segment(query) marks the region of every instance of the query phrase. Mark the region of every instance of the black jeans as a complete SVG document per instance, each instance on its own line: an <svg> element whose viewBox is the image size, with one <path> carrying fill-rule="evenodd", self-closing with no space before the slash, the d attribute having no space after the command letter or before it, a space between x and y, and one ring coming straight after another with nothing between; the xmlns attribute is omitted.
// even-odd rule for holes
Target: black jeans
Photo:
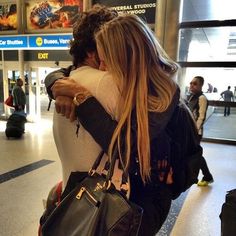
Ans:
<svg viewBox="0 0 236 236"><path fill-rule="evenodd" d="M201 169L203 176L203 180L206 181L211 181L213 178L212 174L210 172L206 161L204 157L203 156L201 157L200 168Z"/></svg>
<svg viewBox="0 0 236 236"><path fill-rule="evenodd" d="M211 174L206 161L204 157L202 155L200 163L200 168L202 172L203 176L203 180L205 181L209 181L213 180L213 178L212 174ZM199 142L201 141L202 137L202 135L199 135L198 138L199 138Z"/></svg>
<svg viewBox="0 0 236 236"><path fill-rule="evenodd" d="M158 186L149 185L143 186L142 182L140 177L134 175L130 175L131 191L130 196L130 200L143 208L144 211L140 228L138 236L153 236L159 231L167 216L169 212L171 204L171 192L170 188L166 185Z"/></svg>
<svg viewBox="0 0 236 236"><path fill-rule="evenodd" d="M230 114L230 107L225 107L224 110L224 116L229 116Z"/></svg>

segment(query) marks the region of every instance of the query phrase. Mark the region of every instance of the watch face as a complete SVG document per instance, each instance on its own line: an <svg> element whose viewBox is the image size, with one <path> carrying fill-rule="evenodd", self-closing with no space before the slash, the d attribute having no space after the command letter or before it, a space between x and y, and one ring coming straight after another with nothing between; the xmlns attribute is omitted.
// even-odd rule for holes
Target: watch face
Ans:
<svg viewBox="0 0 236 236"><path fill-rule="evenodd" d="M75 96L73 100L74 104L78 106L79 105L82 103L88 98L92 96L87 90L84 90L84 91L77 94Z"/></svg>
<svg viewBox="0 0 236 236"><path fill-rule="evenodd" d="M73 102L77 107L79 104L77 100L77 95L76 95L73 100Z"/></svg>

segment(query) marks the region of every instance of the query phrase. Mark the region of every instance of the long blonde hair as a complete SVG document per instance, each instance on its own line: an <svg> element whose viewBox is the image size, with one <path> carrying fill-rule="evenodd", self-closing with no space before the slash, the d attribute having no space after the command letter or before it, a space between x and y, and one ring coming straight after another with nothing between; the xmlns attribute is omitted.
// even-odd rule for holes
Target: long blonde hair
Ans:
<svg viewBox="0 0 236 236"><path fill-rule="evenodd" d="M134 15L122 15L105 24L96 34L97 47L100 51L102 55L108 71L110 72L117 83L121 93L121 99L119 102L119 119L117 127L114 133L110 144L109 151L110 157L116 141L121 155L120 147L121 131L124 126L126 130L125 145L125 159L121 159L123 166L127 169L130 163L131 147L131 115L134 108L136 112L137 128L137 145L138 157L140 168L140 175L145 184L150 178L150 146L149 131L148 112L163 112L167 109L171 102L176 89L176 85L172 78L177 70L177 65L166 57L164 52L154 35L147 25L138 17Z"/></svg>

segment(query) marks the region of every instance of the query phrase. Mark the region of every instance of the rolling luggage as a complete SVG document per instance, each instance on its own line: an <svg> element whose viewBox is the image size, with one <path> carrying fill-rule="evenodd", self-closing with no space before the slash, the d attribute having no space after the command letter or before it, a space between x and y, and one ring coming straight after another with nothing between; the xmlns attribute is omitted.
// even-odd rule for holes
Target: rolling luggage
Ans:
<svg viewBox="0 0 236 236"><path fill-rule="evenodd" d="M226 197L225 203L223 203L221 212L220 216L221 222L221 236L235 236L236 234L236 189L234 189L227 192Z"/></svg>
<svg viewBox="0 0 236 236"><path fill-rule="evenodd" d="M14 138L20 138L23 134L25 130L25 123L27 122L25 113L22 111L16 111L12 114L11 114L7 121L5 133L7 138L13 137Z"/></svg>

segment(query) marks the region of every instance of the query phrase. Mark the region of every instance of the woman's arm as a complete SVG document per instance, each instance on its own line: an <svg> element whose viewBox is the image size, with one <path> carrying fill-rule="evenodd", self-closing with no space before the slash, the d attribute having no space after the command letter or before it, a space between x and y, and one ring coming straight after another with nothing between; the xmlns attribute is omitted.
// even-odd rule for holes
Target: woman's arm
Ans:
<svg viewBox="0 0 236 236"><path fill-rule="evenodd" d="M117 121L113 120L111 117L105 110L102 106L94 97L90 97L76 108L76 115L83 126L91 135L95 140L102 148L102 149L107 153L112 136L117 125Z"/></svg>
<svg viewBox="0 0 236 236"><path fill-rule="evenodd" d="M91 135L98 144L102 147L105 152L107 152L113 134L115 130L117 125L117 121L113 120L112 118L106 111L103 107L94 97L90 97L77 107L76 108L75 114L83 126ZM150 113L149 121L150 129L150 139L157 137L158 133L165 128L173 113L175 108L179 101L179 90L178 88L173 98L172 104L170 106L165 112L161 113ZM132 137L136 137L136 123L135 116L133 116L132 123ZM136 138L132 138L133 142L132 146L135 144L134 139Z"/></svg>

